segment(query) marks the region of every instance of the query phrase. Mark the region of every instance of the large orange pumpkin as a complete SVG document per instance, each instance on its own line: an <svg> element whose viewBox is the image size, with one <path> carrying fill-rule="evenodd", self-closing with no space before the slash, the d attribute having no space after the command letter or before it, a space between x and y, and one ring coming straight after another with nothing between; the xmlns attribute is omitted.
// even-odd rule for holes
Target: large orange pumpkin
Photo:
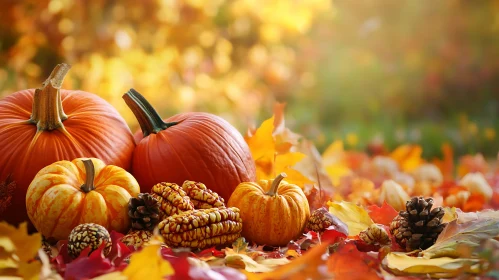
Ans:
<svg viewBox="0 0 499 280"><path fill-rule="evenodd" d="M116 110L108 103L96 95L82 91L60 90L62 82L69 69L68 65L62 64L57 66L41 88L24 90L12 94L0 100L0 181L4 181L10 175L17 185L12 197L10 206L0 215L0 219L15 224L28 220L25 202L27 189L37 172L44 167L59 160L72 160L79 157L94 157L102 159L105 163L119 166L126 169L130 169L134 143L133 136L126 123ZM0 196L0 200L4 203L10 199Z"/></svg>
<svg viewBox="0 0 499 280"><path fill-rule="evenodd" d="M242 235L248 240L262 245L281 246L286 246L290 241L300 237L310 216L310 211L308 201L304 193L299 186L281 180L287 175L283 173L273 180L260 180L258 183L254 182L245 182L240 184L234 192L227 203L228 207L236 207L240 209L240 213L243 224Z"/></svg>
<svg viewBox="0 0 499 280"><path fill-rule="evenodd" d="M127 206L130 198L138 196L140 190L139 185L133 176L122 168L111 165L105 165L103 161L94 158L90 159L80 159L70 161L58 161L40 170L28 188L26 198L27 211L30 219L38 231L47 238L53 238L57 240L67 239L72 229L80 224L89 223L100 224L110 231L113 230L124 233L129 229L130 223Z"/></svg>
<svg viewBox="0 0 499 280"><path fill-rule="evenodd" d="M216 192L227 200L240 182L255 180L255 166L250 151L241 134L226 121L219 117L208 113L184 113L176 115L163 121L158 114L142 95L132 89L123 97L138 120L142 131L142 137L136 137L137 145L133 156L132 173L138 181L143 192L149 191L156 184L160 182L170 182L180 184L187 180L202 182L210 189Z"/></svg>

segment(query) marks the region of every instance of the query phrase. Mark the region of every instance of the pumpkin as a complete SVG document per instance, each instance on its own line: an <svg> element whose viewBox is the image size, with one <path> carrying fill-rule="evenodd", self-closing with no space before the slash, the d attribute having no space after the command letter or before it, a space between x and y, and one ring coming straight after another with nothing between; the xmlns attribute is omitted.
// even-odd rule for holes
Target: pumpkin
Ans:
<svg viewBox="0 0 499 280"><path fill-rule="evenodd" d="M240 213L243 224L242 235L247 239L258 244L274 246L286 246L290 241L300 237L309 218L310 212L308 201L304 193L299 186L282 181L287 174L283 173L273 180L261 180L257 183L253 182L240 183L228 201L228 207L236 207L240 209Z"/></svg>
<svg viewBox="0 0 499 280"><path fill-rule="evenodd" d="M79 157L94 157L102 159L105 163L119 166L126 169L130 169L134 143L133 136L125 121L111 105L101 98L94 94L81 91L61 90L61 84L70 67L65 64L60 64L54 70L40 89L33 89L23 90L12 94L0 100L0 181L4 181L10 176L15 181L17 186L11 198L5 197L0 197L0 203L6 203L10 200L11 204L4 213L0 213L0 219L15 224L28 220L25 202L27 189L37 172L44 167L59 160L72 160Z"/></svg>
<svg viewBox="0 0 499 280"><path fill-rule="evenodd" d="M240 182L255 180L255 166L249 148L240 133L224 119L208 113L191 112L178 114L163 121L156 111L141 94L132 89L122 97L138 120L141 130L140 135L136 135L137 145L133 155L132 168L132 173L140 184L143 192L149 192L154 185L161 182L169 182L181 185L185 180L203 182L207 188L219 194L223 199L228 199Z"/></svg>
<svg viewBox="0 0 499 280"><path fill-rule="evenodd" d="M139 185L133 176L122 168L112 165L106 165L102 160L93 158L89 159L78 158L72 161L58 161L40 170L28 188L26 198L27 211L30 219L38 231L47 238L53 238L57 240L67 239L72 229L81 224L88 223L98 224L110 231L114 230L119 232L126 233L130 225L127 206L130 199L137 196L140 192Z"/></svg>

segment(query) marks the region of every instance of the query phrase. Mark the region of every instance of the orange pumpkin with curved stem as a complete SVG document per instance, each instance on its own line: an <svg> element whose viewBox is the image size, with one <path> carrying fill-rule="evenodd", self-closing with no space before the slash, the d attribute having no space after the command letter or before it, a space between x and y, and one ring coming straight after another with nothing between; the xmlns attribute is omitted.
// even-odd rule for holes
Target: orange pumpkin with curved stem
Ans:
<svg viewBox="0 0 499 280"><path fill-rule="evenodd" d="M64 90L60 89L64 78L71 66L65 64L61 64L56 67L40 89L27 89L12 94L0 100L0 182L5 180L10 175L12 180L16 182L17 187L14 192L11 199L0 197L0 203L11 203L0 216L0 220L4 220L12 224L17 224L28 219L25 202L27 188L39 170L48 165L60 160L71 160L81 157L94 157L102 159L105 163L119 166L126 169L130 169L133 150L135 146L132 134L125 121L113 107L103 99L96 95L82 91Z"/></svg>
<svg viewBox="0 0 499 280"><path fill-rule="evenodd" d="M234 192L227 203L228 207L236 207L240 209L240 214L243 221L243 226L242 235L247 239L258 244L276 246L286 246L290 241L299 237L303 232L305 226L310 216L310 211L308 201L304 193L299 186L282 181L287 175L282 173L273 180L262 180L258 182L245 182L240 184Z"/></svg>
<svg viewBox="0 0 499 280"><path fill-rule="evenodd" d="M254 180L256 176L255 166L248 146L239 132L225 120L212 114L197 112L181 113L163 121L158 114L145 98L136 91L132 89L122 97L138 119L143 135L136 137L137 145L133 155L132 173L140 184L143 192L148 192L156 184L160 182L169 182L181 185L185 180L201 182L227 200L239 183Z"/></svg>
<svg viewBox="0 0 499 280"><path fill-rule="evenodd" d="M40 170L27 190L26 201L28 215L37 230L47 238L53 238L57 240L67 239L72 229L79 224L90 223L100 224L110 231L113 230L124 233L128 230L130 223L127 206L131 197L136 197L140 191L139 185L132 175L120 167L109 165L98 159L76 159L72 161L62 161L56 162Z"/></svg>

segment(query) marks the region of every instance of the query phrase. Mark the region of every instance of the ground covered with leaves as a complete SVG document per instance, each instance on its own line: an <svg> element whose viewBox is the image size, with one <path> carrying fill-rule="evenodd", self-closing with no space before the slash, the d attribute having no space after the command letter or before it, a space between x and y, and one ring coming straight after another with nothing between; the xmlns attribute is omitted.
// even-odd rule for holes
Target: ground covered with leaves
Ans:
<svg viewBox="0 0 499 280"><path fill-rule="evenodd" d="M499 277L499 212L494 210L499 208L499 174L494 161L487 161L479 154L454 159L452 148L447 145L442 146L443 158L428 160L423 159L421 146L406 144L389 153L381 144L370 146L368 152L345 151L341 142L335 142L321 155L309 141L286 128L283 113L284 105L278 103L274 109L274 116L262 123L258 129L249 129L245 137L256 163L258 179L271 179L283 172L288 175L286 181L300 186L306 195L312 212L312 217L301 237L281 247L251 244L242 237L231 244L200 250L166 247L157 230L149 240L137 247L124 242L122 233L111 232L112 249L106 255L104 243L98 250L84 249L76 259L70 258L66 239L50 245L38 232L29 236L26 223L17 228L0 222L0 275L17 275L25 279L312 279L399 279L434 278L469 278L494 279ZM15 182L6 182L0 186L5 206ZM425 218L424 226L419 220Z"/></svg>

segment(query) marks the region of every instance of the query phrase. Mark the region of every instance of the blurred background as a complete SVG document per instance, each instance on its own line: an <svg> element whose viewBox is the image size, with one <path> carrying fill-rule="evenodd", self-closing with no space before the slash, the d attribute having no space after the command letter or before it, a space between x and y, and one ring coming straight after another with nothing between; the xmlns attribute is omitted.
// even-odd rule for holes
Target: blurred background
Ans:
<svg viewBox="0 0 499 280"><path fill-rule="evenodd" d="M63 87L93 92L106 99L120 111L133 130L139 127L121 97L131 87L137 89L156 107L163 117L186 111L205 111L221 115L244 132L248 126L257 125L272 114L272 106L275 101L287 102L286 125L294 131L314 140L319 149L323 149L334 140L343 140L348 149L364 150L369 143L381 141L391 148L403 143L414 143L422 145L426 157L439 156L441 144L448 142L453 146L456 154L482 152L489 157L495 157L499 149L499 122L495 119L499 112L499 1L424 1L326 0L172 0L114 1L52 0L24 1L2 0L0 4L0 95L4 96L21 89L38 87L57 63L66 62L73 66Z"/></svg>

